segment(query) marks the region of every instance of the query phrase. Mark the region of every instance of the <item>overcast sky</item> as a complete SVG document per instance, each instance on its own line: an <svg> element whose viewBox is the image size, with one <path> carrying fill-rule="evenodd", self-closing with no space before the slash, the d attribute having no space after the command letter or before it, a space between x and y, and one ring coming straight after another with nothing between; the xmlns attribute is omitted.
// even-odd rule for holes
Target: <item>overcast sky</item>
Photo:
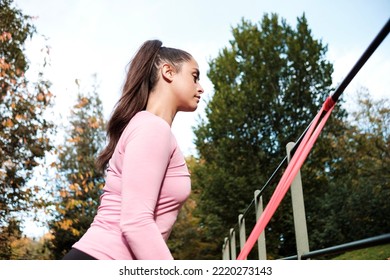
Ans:
<svg viewBox="0 0 390 280"><path fill-rule="evenodd" d="M206 76L209 60L216 57L220 49L228 45L231 38L231 29L239 24L242 18L258 23L265 13L276 13L292 26L296 26L296 18L305 13L314 36L328 46L328 58L334 65L335 70L333 78L336 85L342 80L390 17L390 1L386 0L267 0L239 0L191 0L187 1L173 0L154 1L150 0L15 0L16 5L26 14L36 17L34 21L39 35L26 45L31 65L32 74L41 60L40 49L47 43L50 47L51 66L46 70L46 77L53 83L52 90L56 97L56 111L58 119L65 119L76 98L76 91L75 79L80 79L83 86L88 87L92 84L91 76L96 72L100 86L99 92L103 102L105 115L108 118L120 94L127 64L137 49L147 39L161 39L165 46L181 48L190 52L197 60L201 69L201 83L205 90L205 100L213 94L213 86ZM386 39L358 74L346 92L353 93L356 88L363 86L367 87L373 96L377 98L389 96L390 82L390 37ZM204 111L203 103L195 113L184 113L178 114L173 124L173 130L183 151L187 155L194 152L192 126L196 124L197 116ZM38 227L32 222L28 222L25 230L28 235L42 235L46 229Z"/></svg>

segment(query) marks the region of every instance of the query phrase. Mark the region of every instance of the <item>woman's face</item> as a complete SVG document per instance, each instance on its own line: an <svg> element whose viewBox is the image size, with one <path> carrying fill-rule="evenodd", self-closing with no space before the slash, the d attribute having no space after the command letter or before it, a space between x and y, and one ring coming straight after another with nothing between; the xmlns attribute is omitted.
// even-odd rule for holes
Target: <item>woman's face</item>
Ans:
<svg viewBox="0 0 390 280"><path fill-rule="evenodd" d="M172 87L173 91L177 104L177 111L186 111L188 112L196 110L201 97L201 95L204 91L202 87L199 82L199 67L197 62L193 58L191 60L182 64L179 72L175 73L175 77L173 80Z"/></svg>

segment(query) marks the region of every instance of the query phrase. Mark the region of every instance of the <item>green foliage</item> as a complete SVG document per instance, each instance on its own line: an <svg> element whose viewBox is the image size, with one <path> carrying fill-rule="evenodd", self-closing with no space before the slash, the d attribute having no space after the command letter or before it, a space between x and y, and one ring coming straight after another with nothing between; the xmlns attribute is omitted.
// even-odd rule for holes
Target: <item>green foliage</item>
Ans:
<svg viewBox="0 0 390 280"><path fill-rule="evenodd" d="M228 229L236 224L238 214L243 212L252 199L255 190L261 188L285 156L285 145L291 141L295 141L308 125L331 90L333 66L325 58L327 47L320 41L313 38L304 15L297 19L297 25L295 30L275 14L263 16L262 21L256 24L243 20L240 25L232 30L234 40L230 40L230 46L222 49L217 58L211 61L208 75L214 85L215 93L206 108L206 119L201 121L195 129L196 143L202 163L193 173L203 193L199 205L201 215L210 243L222 244L223 237L227 234ZM292 232L291 209L288 198L277 212L267 230L273 233L267 236L270 244L268 250L273 257L292 251L295 246ZM314 165L309 173L309 181L304 183L310 189L316 188L318 182L310 184L310 180L318 174L318 168L323 168L323 162L317 163L317 159L324 156L323 148L311 158ZM220 246L216 247L215 258L220 258ZM268 190L265 194L266 202L273 190ZM344 113L340 111L334 114L340 116Z"/></svg>
<svg viewBox="0 0 390 280"><path fill-rule="evenodd" d="M44 79L42 72L37 81L30 81L26 78L25 74L29 67L29 63L25 55L24 43L35 34L35 28L31 22L31 17L25 15L13 6L13 0L0 0L0 6L0 225L3 231L12 219L20 219L17 214L27 210L31 211L34 206L38 206L41 202L38 194L43 186L27 187L27 183L32 177L35 167L39 165L46 152L52 149L49 137L53 129L53 124L44 117L46 109L52 105L52 94L49 90L50 83Z"/></svg>
<svg viewBox="0 0 390 280"><path fill-rule="evenodd" d="M12 243L18 240L22 237L22 233L20 227L20 221L16 219L12 218L8 221L8 222L7 226L2 226L0 229L1 229L0 234L0 260L7 260L12 259L15 254L13 250Z"/></svg>
<svg viewBox="0 0 390 280"><path fill-rule="evenodd" d="M388 245L381 245L369 248L362 249L349 252L343 254L336 257L332 258L332 260L390 260L390 244L386 244Z"/></svg>
<svg viewBox="0 0 390 280"><path fill-rule="evenodd" d="M42 237L38 240L32 239L24 236L24 237L14 240L11 244L13 255L8 259L15 260L50 260L50 252L46 246L47 238L46 236Z"/></svg>
<svg viewBox="0 0 390 280"><path fill-rule="evenodd" d="M367 90L363 89L358 94L356 111L352 112L348 128L341 137L335 138L331 146L336 152L329 166L328 176L330 182L323 196L319 197L323 202L319 204L322 221L311 228L312 241L316 248L326 247L370 237L390 232L390 222L388 215L390 208L390 162L390 101L386 99L374 101L369 95Z"/></svg>
<svg viewBox="0 0 390 280"><path fill-rule="evenodd" d="M168 245L174 258L180 260L195 260L212 258L212 255L209 255L212 250L210 250L210 245L204 237L204 229L200 220L196 214L199 198L201 192L197 187L196 178L192 178L192 182L193 188L190 196L180 211L172 232L168 240ZM199 163L195 157L191 156L186 158L187 165L191 174L194 170Z"/></svg>
<svg viewBox="0 0 390 280"><path fill-rule="evenodd" d="M69 131L63 146L58 147L58 160L55 164L59 174L59 178L53 195L56 199L54 203L55 207L54 218L49 224L50 229L53 236L51 243L51 248L54 258L58 259L62 257L71 247L85 232L89 227L96 213L104 182L104 175L95 166L95 160L103 145L105 137L104 126L103 110L101 102L97 94L96 88L94 88L92 94L85 94L79 93L77 103L73 108L71 114Z"/></svg>
<svg viewBox="0 0 390 280"><path fill-rule="evenodd" d="M49 252L45 245L45 239L48 237L42 237L39 241L34 240L22 235L22 233L19 220L11 218L8 222L8 226L1 227L0 236L0 260L38 260L49 259Z"/></svg>

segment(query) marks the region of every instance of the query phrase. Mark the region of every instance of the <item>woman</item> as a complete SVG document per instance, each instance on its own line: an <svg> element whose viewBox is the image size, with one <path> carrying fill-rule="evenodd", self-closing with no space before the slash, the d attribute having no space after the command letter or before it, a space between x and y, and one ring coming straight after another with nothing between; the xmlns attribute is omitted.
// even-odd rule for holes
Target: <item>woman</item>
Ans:
<svg viewBox="0 0 390 280"><path fill-rule="evenodd" d="M193 111L197 108L203 89L199 83L199 66L190 54L178 49L163 47L159 40L151 40L144 43L131 61L121 97L108 123L107 133L109 137L109 143L99 156L97 160L98 167L107 171L106 182L96 217L85 235L76 243L64 259L173 259L166 242L182 205L190 194L190 177L184 158L171 131L171 126L177 111Z"/></svg>

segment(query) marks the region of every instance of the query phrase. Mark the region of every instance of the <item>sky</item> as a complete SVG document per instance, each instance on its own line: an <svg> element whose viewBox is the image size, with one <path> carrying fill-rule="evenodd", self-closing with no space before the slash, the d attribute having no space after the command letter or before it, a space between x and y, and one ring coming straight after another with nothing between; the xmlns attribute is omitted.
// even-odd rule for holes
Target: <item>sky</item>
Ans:
<svg viewBox="0 0 390 280"><path fill-rule="evenodd" d="M115 104L120 96L128 62L142 43L150 39L160 39L165 46L184 49L192 54L199 64L201 73L200 82L204 89L203 100L195 113L180 113L176 116L172 129L184 154L189 155L195 152L192 128L204 114L205 102L213 95L213 85L207 77L208 62L217 56L220 50L228 45L232 37L232 28L240 24L242 19L249 20L253 23L259 23L265 13L276 13L292 26L296 26L296 18L305 14L314 37L328 46L327 59L334 64L333 78L335 85L341 82L390 17L390 1L386 0L257 0L187 0L160 0L14 0L16 6L26 14L33 16L38 35L26 44L26 52L31 63L30 75L37 71L42 60L41 48L46 45L50 46L50 66L45 69L45 77L52 82L52 91L56 97L55 112L59 121L66 119L71 107L76 101L77 88L74 79L80 80L82 87L89 88L92 83L92 75L96 73L99 86L99 95L103 102L105 118L109 117ZM374 98L390 97L390 36L388 36L357 75L345 92L351 97L360 86L367 87Z"/></svg>
<svg viewBox="0 0 390 280"><path fill-rule="evenodd" d="M27 50L33 69L41 60L40 49L46 44L50 46L50 57L51 65L46 71L46 77L53 83L52 92L56 95L57 111L66 117L75 101L77 91L74 79L79 79L84 87L89 87L92 83L92 75L96 74L105 115L108 119L121 93L121 89L125 76L126 66L136 51L143 42L150 39L160 39L165 46L180 48L190 52L199 63L201 72L201 83L205 90L203 101L207 100L212 96L213 86L207 77L208 63L223 47L228 46L232 36L231 28L236 27L243 18L257 24L265 13L276 13L292 26L296 26L296 18L305 13L314 37L328 45L328 58L334 65L335 71L333 77L334 83L339 84L390 17L390 0L319 0L315 1L303 0L242 0L238 1L224 0L190 0L186 1L174 0L159 1L155 0L136 1L130 0L15 0L16 5L25 13L35 17L34 23L39 34L44 35L46 39L39 35L27 44ZM390 82L388 78L390 71L390 37L386 39L355 78L351 88L362 86L367 87L373 96L382 97L389 96ZM205 102L201 102L197 112L177 114L172 128L184 153L188 155L194 152L192 126L196 125L199 115L203 116Z"/></svg>

